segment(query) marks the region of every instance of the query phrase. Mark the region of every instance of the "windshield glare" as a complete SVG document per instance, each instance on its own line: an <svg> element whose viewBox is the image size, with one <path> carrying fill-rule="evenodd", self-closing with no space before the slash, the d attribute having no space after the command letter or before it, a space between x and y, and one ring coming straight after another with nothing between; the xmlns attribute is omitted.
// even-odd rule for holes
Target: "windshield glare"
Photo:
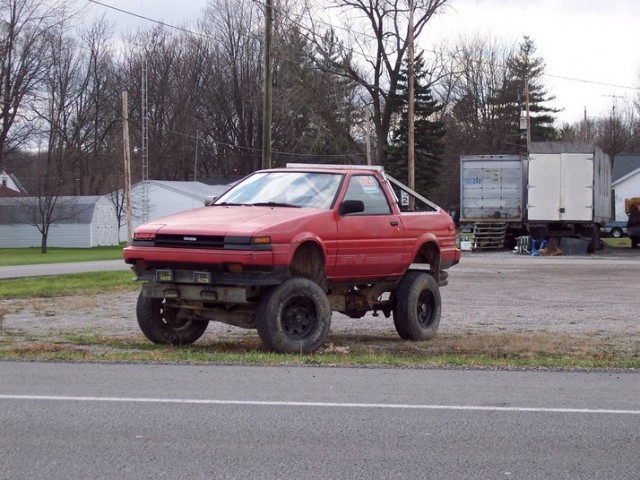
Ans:
<svg viewBox="0 0 640 480"><path fill-rule="evenodd" d="M261 172L250 176L215 201L214 205L229 204L240 204L244 205L263 204L270 204L286 206L327 209L331 208L339 186L342 176L334 173L286 172Z"/></svg>

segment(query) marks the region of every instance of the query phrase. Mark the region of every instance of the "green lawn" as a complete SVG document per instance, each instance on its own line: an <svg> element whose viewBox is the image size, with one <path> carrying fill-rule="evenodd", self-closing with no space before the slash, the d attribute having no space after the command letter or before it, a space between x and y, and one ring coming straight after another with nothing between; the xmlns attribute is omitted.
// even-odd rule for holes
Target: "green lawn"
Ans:
<svg viewBox="0 0 640 480"><path fill-rule="evenodd" d="M615 239L617 238L607 237L602 239L603 243L611 248L631 248L631 243L630 238L626 237Z"/></svg>
<svg viewBox="0 0 640 480"><path fill-rule="evenodd" d="M42 254L39 248L30 248L0 249L0 266L58 263L122 259L122 253L123 245L115 246L87 248L48 248L48 253Z"/></svg>

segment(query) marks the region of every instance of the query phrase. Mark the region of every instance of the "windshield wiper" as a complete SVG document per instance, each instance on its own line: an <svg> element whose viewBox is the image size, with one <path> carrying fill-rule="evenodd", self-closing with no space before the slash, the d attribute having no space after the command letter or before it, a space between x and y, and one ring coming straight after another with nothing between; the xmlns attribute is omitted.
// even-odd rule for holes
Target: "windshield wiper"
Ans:
<svg viewBox="0 0 640 480"><path fill-rule="evenodd" d="M211 205L213 206L250 206L250 204L242 203L224 202L220 203L215 203Z"/></svg>
<svg viewBox="0 0 640 480"><path fill-rule="evenodd" d="M271 201L269 202L259 202L251 204L253 206L259 206L278 207L300 208L302 208L298 205L295 205L286 203L276 202Z"/></svg>

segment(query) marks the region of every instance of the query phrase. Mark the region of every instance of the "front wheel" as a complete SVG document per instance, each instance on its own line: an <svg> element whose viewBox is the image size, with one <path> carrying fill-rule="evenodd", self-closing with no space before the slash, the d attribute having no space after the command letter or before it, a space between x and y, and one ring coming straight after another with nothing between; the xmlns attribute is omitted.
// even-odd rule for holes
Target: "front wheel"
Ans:
<svg viewBox="0 0 640 480"><path fill-rule="evenodd" d="M615 238L622 238L623 234L623 231L619 228L613 228L611 231L611 235Z"/></svg>
<svg viewBox="0 0 640 480"><path fill-rule="evenodd" d="M327 297L322 289L314 282L305 278L291 278L266 293L259 302L257 309L257 329L260 338L268 349L281 353L310 353L318 349L324 341L330 329L331 317L331 308Z"/></svg>
<svg viewBox="0 0 640 480"><path fill-rule="evenodd" d="M401 280L396 290L393 314L394 324L397 332L402 339L409 340L429 340L435 336L439 325L441 313L441 298L438 285L433 277L429 274L417 271L409 271Z"/></svg>
<svg viewBox="0 0 640 480"><path fill-rule="evenodd" d="M167 306L165 299L151 298L144 296L142 291L138 298L136 311L138 323L143 334L151 341L158 344L179 345L186 345L194 343L203 335L208 325L208 321L193 319L189 312Z"/></svg>

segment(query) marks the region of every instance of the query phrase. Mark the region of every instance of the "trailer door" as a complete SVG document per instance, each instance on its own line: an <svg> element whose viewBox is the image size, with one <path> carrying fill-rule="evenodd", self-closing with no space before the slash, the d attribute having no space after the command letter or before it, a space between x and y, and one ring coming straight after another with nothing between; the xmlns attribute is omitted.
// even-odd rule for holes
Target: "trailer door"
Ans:
<svg viewBox="0 0 640 480"><path fill-rule="evenodd" d="M593 189L593 156L588 154L531 154L529 162L528 203L527 213L529 222L539 221L543 222L552 221L586 222L592 221Z"/></svg>

